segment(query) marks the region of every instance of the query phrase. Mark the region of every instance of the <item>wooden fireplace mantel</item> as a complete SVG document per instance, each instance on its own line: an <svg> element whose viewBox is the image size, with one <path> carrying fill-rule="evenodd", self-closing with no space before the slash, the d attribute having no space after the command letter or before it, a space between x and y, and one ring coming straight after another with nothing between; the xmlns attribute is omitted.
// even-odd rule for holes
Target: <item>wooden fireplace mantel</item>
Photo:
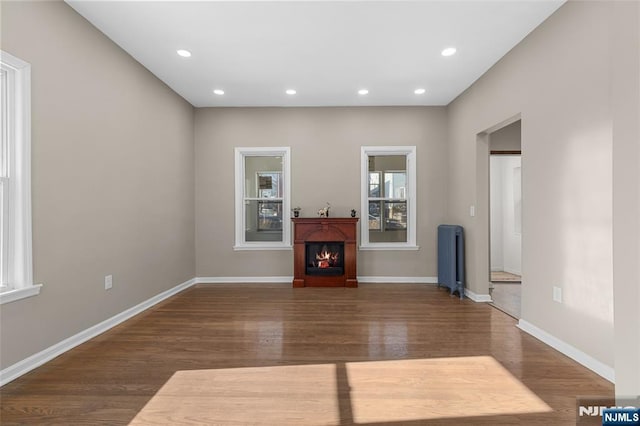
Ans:
<svg viewBox="0 0 640 426"><path fill-rule="evenodd" d="M332 218L292 218L294 225L294 274L293 287L357 287L356 238L356 230L358 218ZM330 276L306 275L306 246L307 242L344 242L344 275Z"/></svg>

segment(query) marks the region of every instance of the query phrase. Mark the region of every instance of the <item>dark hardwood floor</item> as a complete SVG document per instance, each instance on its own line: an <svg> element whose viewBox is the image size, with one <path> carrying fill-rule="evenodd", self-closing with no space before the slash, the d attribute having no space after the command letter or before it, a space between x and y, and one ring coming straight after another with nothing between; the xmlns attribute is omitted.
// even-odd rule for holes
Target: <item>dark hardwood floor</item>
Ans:
<svg viewBox="0 0 640 426"><path fill-rule="evenodd" d="M185 291L92 340L68 352L0 389L0 424L26 424L201 424L329 425L334 424L447 425L474 424L495 425L526 424L575 425L576 395L613 397L613 385L573 361L517 329L515 319L487 305L451 297L446 290L427 285L397 284L363 284L358 288L292 288L288 285L200 285Z"/></svg>

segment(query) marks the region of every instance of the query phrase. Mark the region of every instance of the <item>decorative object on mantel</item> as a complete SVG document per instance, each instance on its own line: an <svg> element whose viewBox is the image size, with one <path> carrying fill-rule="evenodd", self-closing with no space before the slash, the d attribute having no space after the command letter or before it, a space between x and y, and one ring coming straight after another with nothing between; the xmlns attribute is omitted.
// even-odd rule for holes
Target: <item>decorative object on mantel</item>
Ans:
<svg viewBox="0 0 640 426"><path fill-rule="evenodd" d="M292 209L294 217L298 218L301 210L301 208L300 207L295 207Z"/></svg>
<svg viewBox="0 0 640 426"><path fill-rule="evenodd" d="M351 212L351 217L355 218L356 216L356 211L355 209L351 209L350 214Z"/></svg>
<svg viewBox="0 0 640 426"><path fill-rule="evenodd" d="M329 217L330 203L326 202L327 206L323 208L318 210L318 213L319 217Z"/></svg>

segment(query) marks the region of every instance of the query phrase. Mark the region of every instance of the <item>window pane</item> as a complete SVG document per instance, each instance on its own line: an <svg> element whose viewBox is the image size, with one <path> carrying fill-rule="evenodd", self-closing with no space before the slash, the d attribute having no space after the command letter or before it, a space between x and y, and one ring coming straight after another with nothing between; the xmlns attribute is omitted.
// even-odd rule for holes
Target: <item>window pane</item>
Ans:
<svg viewBox="0 0 640 426"><path fill-rule="evenodd" d="M416 146L366 146L361 148L361 179L366 180L366 186L362 187L361 201L363 208L363 217L360 223L362 247L366 249L384 248L393 249L417 248L416 241Z"/></svg>
<svg viewBox="0 0 640 426"><path fill-rule="evenodd" d="M0 126L1 124L0 133L0 176L7 177L7 169L6 165L7 161L8 127L8 118L7 113L8 109L7 86L7 74L4 70L0 70Z"/></svg>
<svg viewBox="0 0 640 426"><path fill-rule="evenodd" d="M258 198L280 198L282 193L281 172L257 172L258 188Z"/></svg>
<svg viewBox="0 0 640 426"><path fill-rule="evenodd" d="M370 190L369 197L392 198L405 198L406 178L406 155L377 155L377 156L368 156L369 186ZM377 185L377 195L372 195L371 190L373 184ZM384 175L384 185L380 188L380 175Z"/></svg>
<svg viewBox="0 0 640 426"><path fill-rule="evenodd" d="M377 198L381 197L380 190L380 173L378 172L370 172L369 175L369 197L376 198Z"/></svg>
<svg viewBox="0 0 640 426"><path fill-rule="evenodd" d="M407 205L406 201L391 202L389 201L381 201L382 205L381 213L379 219L381 227L375 230L370 225L369 242L407 242ZM370 201L370 212L372 203ZM370 224L371 222L371 214L370 216Z"/></svg>
<svg viewBox="0 0 640 426"><path fill-rule="evenodd" d="M290 246L291 242L290 199L290 147L269 148L253 147L241 148L236 146L235 151L235 241L234 250L277 249ZM224 185L225 181L219 184Z"/></svg>
<svg viewBox="0 0 640 426"><path fill-rule="evenodd" d="M264 241L283 241L283 231L282 224L283 216L282 201L271 201L251 200L245 202L245 241L249 242Z"/></svg>
<svg viewBox="0 0 640 426"><path fill-rule="evenodd" d="M282 174L282 156L247 156L245 159L245 191L244 198L281 198L283 193L283 188L281 176Z"/></svg>
<svg viewBox="0 0 640 426"><path fill-rule="evenodd" d="M384 176L385 182L385 198L406 199L406 172L385 172Z"/></svg>
<svg viewBox="0 0 640 426"><path fill-rule="evenodd" d="M369 230L381 230L381 215L382 207L381 209L382 201L369 201L369 210L368 214L369 226Z"/></svg>

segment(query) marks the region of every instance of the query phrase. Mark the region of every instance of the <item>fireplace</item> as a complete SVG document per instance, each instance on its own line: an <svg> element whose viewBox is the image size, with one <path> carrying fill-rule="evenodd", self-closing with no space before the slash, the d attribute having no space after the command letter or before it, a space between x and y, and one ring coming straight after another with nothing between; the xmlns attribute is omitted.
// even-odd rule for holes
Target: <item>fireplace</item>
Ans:
<svg viewBox="0 0 640 426"><path fill-rule="evenodd" d="M329 275L344 275L344 242L308 242L305 244L306 258L306 275L318 275L322 276Z"/></svg>
<svg viewBox="0 0 640 426"><path fill-rule="evenodd" d="M357 218L324 218L293 218L294 227L294 274L293 287L357 287L356 246L356 232Z"/></svg>

